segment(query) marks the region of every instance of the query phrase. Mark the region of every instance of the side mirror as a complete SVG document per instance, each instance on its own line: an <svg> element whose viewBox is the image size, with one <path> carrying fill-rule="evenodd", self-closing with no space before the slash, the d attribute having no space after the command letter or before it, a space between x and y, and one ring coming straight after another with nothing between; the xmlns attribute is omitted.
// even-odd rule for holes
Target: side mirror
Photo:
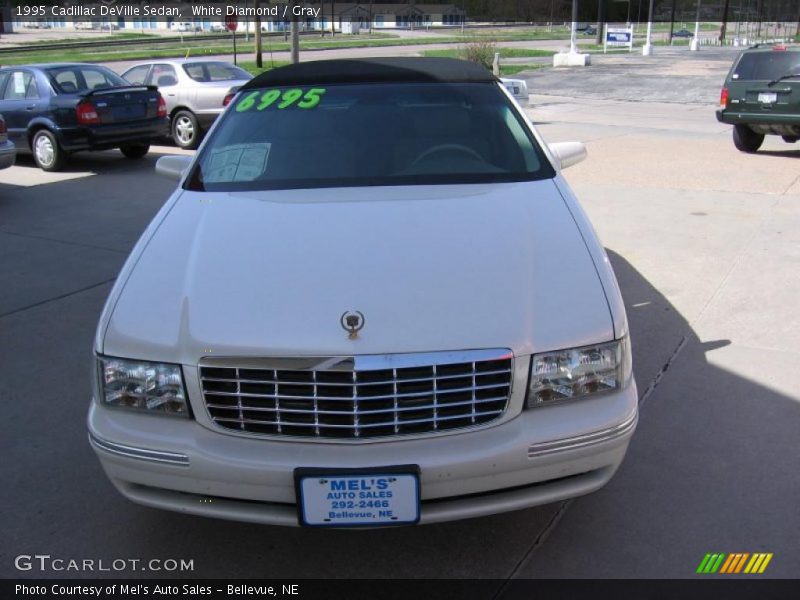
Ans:
<svg viewBox="0 0 800 600"><path fill-rule="evenodd" d="M560 142L547 145L557 162L560 169L565 169L578 163L585 159L587 155L587 151L585 145L580 142Z"/></svg>
<svg viewBox="0 0 800 600"><path fill-rule="evenodd" d="M193 160L192 156L170 155L161 157L156 161L155 170L158 174L177 181L181 179Z"/></svg>

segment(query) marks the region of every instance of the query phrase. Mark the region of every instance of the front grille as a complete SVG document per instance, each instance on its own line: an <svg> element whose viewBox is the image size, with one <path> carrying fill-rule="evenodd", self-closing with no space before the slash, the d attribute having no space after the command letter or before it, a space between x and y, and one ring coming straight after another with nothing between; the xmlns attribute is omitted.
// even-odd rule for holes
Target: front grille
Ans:
<svg viewBox="0 0 800 600"><path fill-rule="evenodd" d="M242 432L270 435L362 439L397 435L427 433L486 424L500 417L506 409L511 390L512 372L512 356L509 350L477 350L479 351L324 358L272 359L210 359L199 366L204 401L213 422L224 428Z"/></svg>

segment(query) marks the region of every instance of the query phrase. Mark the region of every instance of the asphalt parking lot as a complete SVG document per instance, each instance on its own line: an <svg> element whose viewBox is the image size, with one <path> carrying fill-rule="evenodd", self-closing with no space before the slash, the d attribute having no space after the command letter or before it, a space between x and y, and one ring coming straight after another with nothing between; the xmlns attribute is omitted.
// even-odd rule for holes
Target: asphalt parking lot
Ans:
<svg viewBox="0 0 800 600"><path fill-rule="evenodd" d="M175 148L159 147L143 161L129 161L116 151L80 156L64 174L43 174L26 157L0 175L0 401L5 410L0 439L3 456L1 577L58 576L64 573L23 573L13 568L15 555L41 553L64 558L193 558L195 577L363 577L380 578L433 577L691 577L706 552L772 552L767 576L795 578L800 570L799 530L800 398L794 373L800 354L800 320L795 312L800 285L800 148L771 138L757 155L744 155L733 149L729 127L715 122L712 104L733 53L717 50L691 57L666 48L655 62L642 64L642 57L607 57L588 70L565 73L547 69L529 75L533 104L530 115L548 141L581 140L587 143L589 159L564 173L589 214L614 264L628 311L642 411L638 429L624 464L609 485L593 495L562 503L470 521L395 530L331 531L279 528L203 519L138 507L122 499L107 481L87 442L84 420L89 399L89 368L94 329L106 295L129 250L174 185L152 172L157 153L175 153ZM642 95L648 77L662 92ZM702 92L681 94L689 77Z"/></svg>

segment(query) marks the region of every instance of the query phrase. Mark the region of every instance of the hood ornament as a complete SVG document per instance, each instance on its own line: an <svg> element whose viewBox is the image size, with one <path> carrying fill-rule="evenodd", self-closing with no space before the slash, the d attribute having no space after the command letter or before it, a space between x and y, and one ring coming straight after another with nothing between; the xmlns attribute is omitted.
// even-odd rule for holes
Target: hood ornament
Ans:
<svg viewBox="0 0 800 600"><path fill-rule="evenodd" d="M343 329L348 330L348 337L351 341L357 339L359 331L364 327L365 321L364 315L359 311L345 311L340 318L340 323Z"/></svg>

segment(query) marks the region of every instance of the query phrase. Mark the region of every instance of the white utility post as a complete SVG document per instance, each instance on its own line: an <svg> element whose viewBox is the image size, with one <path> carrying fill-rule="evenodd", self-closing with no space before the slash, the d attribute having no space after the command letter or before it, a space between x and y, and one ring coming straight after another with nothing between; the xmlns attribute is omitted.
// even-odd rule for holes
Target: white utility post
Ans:
<svg viewBox="0 0 800 600"><path fill-rule="evenodd" d="M572 17L570 43L570 48L568 52L559 52L553 56L553 67L586 66L591 65L591 55L587 53L579 53L576 41L577 29L578 9L577 0L572 0Z"/></svg>
<svg viewBox="0 0 800 600"><path fill-rule="evenodd" d="M572 5L572 20L571 25L570 48L570 53L573 54L577 52L576 40L577 24L577 0L573 0Z"/></svg>
<svg viewBox="0 0 800 600"><path fill-rule="evenodd" d="M654 0L650 0L649 7L647 28L646 39L642 52L643 56L648 56L652 54L653 50L651 41L652 29L652 18L654 7Z"/></svg>
<svg viewBox="0 0 800 600"><path fill-rule="evenodd" d="M701 0L697 0L697 7L696 22L694 36L690 44L690 51L698 51L699 49L700 18L700 14ZM738 26L738 20L737 23Z"/></svg>

